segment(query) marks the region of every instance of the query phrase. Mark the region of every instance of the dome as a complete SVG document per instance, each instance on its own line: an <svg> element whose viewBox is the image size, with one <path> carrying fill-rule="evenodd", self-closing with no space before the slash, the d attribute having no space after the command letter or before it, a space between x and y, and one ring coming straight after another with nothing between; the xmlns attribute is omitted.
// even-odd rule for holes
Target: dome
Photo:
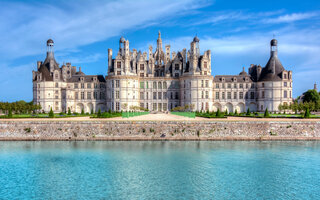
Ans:
<svg viewBox="0 0 320 200"><path fill-rule="evenodd" d="M121 35L120 41L121 43L125 42L125 38L122 36Z"/></svg>
<svg viewBox="0 0 320 200"><path fill-rule="evenodd" d="M193 42L199 42L200 40L196 35L193 40Z"/></svg>
<svg viewBox="0 0 320 200"><path fill-rule="evenodd" d="M270 42L270 45L273 46L277 46L278 41L276 39L272 39Z"/></svg>
<svg viewBox="0 0 320 200"><path fill-rule="evenodd" d="M246 71L245 72L245 67L243 67L243 71L238 74L242 76L247 76L248 75Z"/></svg>
<svg viewBox="0 0 320 200"><path fill-rule="evenodd" d="M51 43L53 44L54 43L52 39L48 39L47 41L47 45Z"/></svg>

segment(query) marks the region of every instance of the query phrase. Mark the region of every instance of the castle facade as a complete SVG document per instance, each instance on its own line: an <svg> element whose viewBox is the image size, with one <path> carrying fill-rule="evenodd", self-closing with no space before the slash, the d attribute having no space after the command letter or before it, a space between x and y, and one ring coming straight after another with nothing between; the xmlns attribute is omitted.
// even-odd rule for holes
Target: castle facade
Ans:
<svg viewBox="0 0 320 200"><path fill-rule="evenodd" d="M161 35L159 31L157 42L157 46L155 50L150 45L148 53L129 49L129 41L122 37L119 41L119 49L114 57L112 49L108 49L108 71L107 76L97 75L86 75L80 70L68 63L61 66L55 61L53 48L54 43L50 38L47 42L47 56L44 62L37 61L37 71L33 71L33 102L39 104L46 113L51 109L55 112L65 112L69 109L73 112L93 112L110 110L114 111L129 110L134 106L142 107L152 111L169 111L178 106L186 106L195 111L214 111L218 110L232 112L245 112L248 108L252 111L264 111L267 107L268 111L278 111L279 104L290 104L292 100L292 72L285 70L278 57L277 40L273 39L270 43L270 59L264 68L259 65L251 65L247 73L244 68L238 75L211 75L211 51L207 50L201 56L199 45L200 41L198 37L194 37L189 50L184 49L178 52L171 52L171 46L166 44L163 50Z"/></svg>

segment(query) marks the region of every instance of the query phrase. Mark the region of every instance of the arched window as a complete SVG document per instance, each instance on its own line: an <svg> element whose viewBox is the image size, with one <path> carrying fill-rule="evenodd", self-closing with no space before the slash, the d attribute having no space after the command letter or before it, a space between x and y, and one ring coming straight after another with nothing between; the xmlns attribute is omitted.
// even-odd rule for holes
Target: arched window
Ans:
<svg viewBox="0 0 320 200"><path fill-rule="evenodd" d="M153 82L153 89L157 89L157 83L155 82Z"/></svg>
<svg viewBox="0 0 320 200"><path fill-rule="evenodd" d="M158 89L162 89L162 83L160 82L158 82Z"/></svg>
<svg viewBox="0 0 320 200"><path fill-rule="evenodd" d="M163 84L163 88L166 89L167 89L167 82L164 81Z"/></svg>

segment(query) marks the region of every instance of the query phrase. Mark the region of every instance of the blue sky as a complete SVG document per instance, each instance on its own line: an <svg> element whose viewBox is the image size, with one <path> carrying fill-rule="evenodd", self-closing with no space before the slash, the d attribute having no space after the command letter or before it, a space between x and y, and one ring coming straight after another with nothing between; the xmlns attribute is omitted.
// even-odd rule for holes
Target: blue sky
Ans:
<svg viewBox="0 0 320 200"><path fill-rule="evenodd" d="M70 62L77 67L81 66L83 71L87 74L107 74L107 49L112 48L114 52L118 50L118 42L121 35L130 40L130 49L134 48L146 51L149 45L155 45L159 29L162 34L163 43L171 45L172 50L178 51L184 48L189 49L192 38L196 35L200 38L200 48L202 52L208 49L212 50L212 75L231 74L238 74L244 66L247 70L250 64L259 64L264 67L269 57L269 43L274 34L278 40L279 57L285 68L293 71L293 97L297 96L308 89L313 88L314 83L320 81L320 0L271 0L265 1L249 0L245 1L235 0L147 0L94 1L74 0L65 1L59 0L49 1L23 0L0 0L0 71L0 101L32 100L32 70L36 70L36 61L44 61L46 53L46 40L51 37L55 42L55 56L58 63Z"/></svg>

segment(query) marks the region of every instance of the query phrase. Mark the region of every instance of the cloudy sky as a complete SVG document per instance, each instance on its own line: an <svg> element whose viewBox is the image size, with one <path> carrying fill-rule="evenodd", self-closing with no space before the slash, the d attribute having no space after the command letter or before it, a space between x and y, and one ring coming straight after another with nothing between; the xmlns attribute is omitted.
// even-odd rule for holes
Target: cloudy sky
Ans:
<svg viewBox="0 0 320 200"><path fill-rule="evenodd" d="M294 97L298 96L307 89L312 88L315 82L320 83L320 0L270 0L266 1L248 0L244 1L238 0L126 0L113 1L91 0L70 0L66 1L58 0L0 0L0 101L32 100L32 70L36 70L36 61L44 61L46 53L46 40L51 37L55 43L55 53L56 59L59 63L70 62L77 67L81 66L83 71L87 74L107 74L107 49L111 48L117 52L119 38L123 36L130 41L130 48L146 51L149 45L156 45L157 31L161 31L164 44L170 44L174 52L189 47L192 39L196 34L200 39L200 48L202 52L208 49L212 50L212 75L231 74L238 74L244 66L247 70L250 64L259 64L264 67L269 57L269 43L273 36L278 39L280 60L286 69L293 71L293 93Z"/></svg>

